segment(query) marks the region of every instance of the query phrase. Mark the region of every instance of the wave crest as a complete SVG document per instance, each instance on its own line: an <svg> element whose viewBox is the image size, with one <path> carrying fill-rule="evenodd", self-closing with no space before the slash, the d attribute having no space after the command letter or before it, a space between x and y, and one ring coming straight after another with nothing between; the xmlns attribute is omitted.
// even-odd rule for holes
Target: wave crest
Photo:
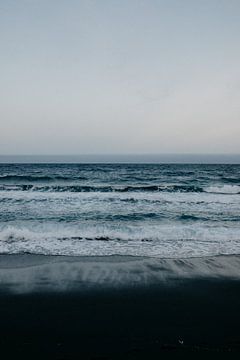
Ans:
<svg viewBox="0 0 240 360"><path fill-rule="evenodd" d="M205 192L209 193L224 194L240 194L240 186L236 185L213 185L206 188L205 187Z"/></svg>

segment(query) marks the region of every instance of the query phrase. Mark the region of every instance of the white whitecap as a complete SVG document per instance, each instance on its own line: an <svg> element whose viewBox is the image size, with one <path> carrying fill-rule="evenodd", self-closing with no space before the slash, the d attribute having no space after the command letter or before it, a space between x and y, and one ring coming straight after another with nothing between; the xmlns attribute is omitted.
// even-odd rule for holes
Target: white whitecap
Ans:
<svg viewBox="0 0 240 360"><path fill-rule="evenodd" d="M214 185L207 187L203 190L205 190L205 192L211 193L228 194L240 194L240 186L238 185Z"/></svg>

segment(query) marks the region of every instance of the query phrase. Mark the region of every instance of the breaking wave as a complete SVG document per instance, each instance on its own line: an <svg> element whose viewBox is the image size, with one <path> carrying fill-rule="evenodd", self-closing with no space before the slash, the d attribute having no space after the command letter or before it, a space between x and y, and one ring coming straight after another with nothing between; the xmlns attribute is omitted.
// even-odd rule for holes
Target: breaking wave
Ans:
<svg viewBox="0 0 240 360"><path fill-rule="evenodd" d="M42 228L37 227L29 228L8 226L0 231L0 253L5 254L16 254L25 253L51 255L86 256L120 255L147 256L162 258L182 258L197 257L213 255L240 253L240 241L238 232L222 227L217 227L209 230L202 226L191 226L189 225L180 227L171 225L162 227L133 229L133 228L119 230L109 229L99 227L86 229L50 227Z"/></svg>
<svg viewBox="0 0 240 360"><path fill-rule="evenodd" d="M164 165L108 164L102 165L60 164L39 164L19 165L3 164L0 167L0 252L7 254L28 252L40 254L65 255L108 255L115 254L162 257L184 257L240 253L240 166L208 165Z"/></svg>
<svg viewBox="0 0 240 360"><path fill-rule="evenodd" d="M117 185L92 186L86 185L45 185L23 184L18 184L10 185L3 184L5 185L0 185L0 191L12 191L16 190L21 191L58 192L121 192L179 192L186 193L190 192L195 193L200 193L204 192L208 193L229 194L240 194L240 186L236 185L218 185L206 187L202 187L190 185L129 185L125 186Z"/></svg>
<svg viewBox="0 0 240 360"><path fill-rule="evenodd" d="M205 188L205 192L211 193L224 194L240 194L240 186L238 185L213 185Z"/></svg>

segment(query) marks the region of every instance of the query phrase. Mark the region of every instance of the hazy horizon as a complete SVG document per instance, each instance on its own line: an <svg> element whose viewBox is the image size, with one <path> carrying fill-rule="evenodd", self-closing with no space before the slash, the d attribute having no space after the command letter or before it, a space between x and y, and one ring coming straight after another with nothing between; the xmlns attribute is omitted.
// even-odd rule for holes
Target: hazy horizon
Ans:
<svg viewBox="0 0 240 360"><path fill-rule="evenodd" d="M138 164L149 163L164 164L171 163L182 164L180 163L193 164L240 164L240 154L175 154L170 154L99 154L59 155L0 155L0 164L9 163L104 163L140 163Z"/></svg>
<svg viewBox="0 0 240 360"><path fill-rule="evenodd" d="M240 153L240 72L239 68L240 58L239 36L240 32L240 2L236 0L171 1L161 0L117 1L75 0L62 1L50 0L2 0L0 4L0 44L1 48L0 65L0 154L60 154L107 154L132 153L136 154L183 153L227 154Z"/></svg>

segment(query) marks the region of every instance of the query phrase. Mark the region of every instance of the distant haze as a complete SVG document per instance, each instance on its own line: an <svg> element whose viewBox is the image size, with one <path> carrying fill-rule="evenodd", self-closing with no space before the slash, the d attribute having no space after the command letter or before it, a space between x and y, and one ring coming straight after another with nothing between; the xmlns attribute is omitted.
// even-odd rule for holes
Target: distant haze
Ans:
<svg viewBox="0 0 240 360"><path fill-rule="evenodd" d="M228 154L240 152L240 0L120 0L0 0L0 154L56 155L67 154L133 154L137 156L141 154L178 153Z"/></svg>
<svg viewBox="0 0 240 360"><path fill-rule="evenodd" d="M163 154L141 154L135 155L131 154L121 155L97 155L91 154L89 155L17 155L0 155L0 164L9 163L134 163L138 163L167 164L165 163L186 164L240 164L240 155L234 154Z"/></svg>

